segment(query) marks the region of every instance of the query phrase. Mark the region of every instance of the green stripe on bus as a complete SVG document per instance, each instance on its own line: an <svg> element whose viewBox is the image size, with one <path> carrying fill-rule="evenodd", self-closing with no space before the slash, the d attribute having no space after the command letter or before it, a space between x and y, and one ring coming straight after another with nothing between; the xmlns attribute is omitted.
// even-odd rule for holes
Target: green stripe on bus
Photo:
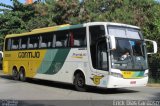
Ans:
<svg viewBox="0 0 160 106"><path fill-rule="evenodd" d="M76 25L67 26L57 29L60 30L66 30L71 29L82 28L83 26L83 24L80 24Z"/></svg>
<svg viewBox="0 0 160 106"><path fill-rule="evenodd" d="M144 75L144 71L138 71L140 72L135 72L134 78L135 77L143 77Z"/></svg>
<svg viewBox="0 0 160 106"><path fill-rule="evenodd" d="M56 74L62 67L67 57L70 50L71 49L66 48L68 49L58 49L48 50L43 61L42 62L40 67L38 71L38 73L45 74Z"/></svg>

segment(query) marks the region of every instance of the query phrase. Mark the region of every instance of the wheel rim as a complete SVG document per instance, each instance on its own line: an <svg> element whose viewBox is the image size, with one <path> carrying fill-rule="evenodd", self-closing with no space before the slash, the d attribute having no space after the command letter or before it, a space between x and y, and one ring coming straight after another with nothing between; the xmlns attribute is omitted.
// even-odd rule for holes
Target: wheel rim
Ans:
<svg viewBox="0 0 160 106"><path fill-rule="evenodd" d="M78 78L77 82L77 86L81 88L85 87L84 86L84 82L83 78L79 77L81 78Z"/></svg>
<svg viewBox="0 0 160 106"><path fill-rule="evenodd" d="M14 68L13 71L13 77L17 77L17 72Z"/></svg>
<svg viewBox="0 0 160 106"><path fill-rule="evenodd" d="M24 75L22 71L20 74L20 79L23 79L24 77Z"/></svg>
<svg viewBox="0 0 160 106"><path fill-rule="evenodd" d="M25 81L25 73L23 67L22 69L21 67L19 76L21 81Z"/></svg>
<svg viewBox="0 0 160 106"><path fill-rule="evenodd" d="M19 78L19 74L17 70L15 69L13 69L12 74L12 76L14 80L18 80Z"/></svg>

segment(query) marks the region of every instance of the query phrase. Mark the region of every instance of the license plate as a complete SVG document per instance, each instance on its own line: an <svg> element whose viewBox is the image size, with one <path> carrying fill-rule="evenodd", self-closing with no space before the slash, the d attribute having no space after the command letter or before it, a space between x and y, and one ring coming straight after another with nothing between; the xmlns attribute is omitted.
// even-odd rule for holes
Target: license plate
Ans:
<svg viewBox="0 0 160 106"><path fill-rule="evenodd" d="M136 81L131 81L130 84L136 84Z"/></svg>

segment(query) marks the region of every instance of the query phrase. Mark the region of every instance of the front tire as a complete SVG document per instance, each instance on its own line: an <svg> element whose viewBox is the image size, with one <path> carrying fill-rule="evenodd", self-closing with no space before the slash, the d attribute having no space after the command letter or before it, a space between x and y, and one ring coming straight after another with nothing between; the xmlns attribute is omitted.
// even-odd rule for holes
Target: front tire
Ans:
<svg viewBox="0 0 160 106"><path fill-rule="evenodd" d="M84 92L88 89L86 89L85 78L83 74L79 73L78 72L75 76L74 83L74 87L75 85L76 90L83 92Z"/></svg>

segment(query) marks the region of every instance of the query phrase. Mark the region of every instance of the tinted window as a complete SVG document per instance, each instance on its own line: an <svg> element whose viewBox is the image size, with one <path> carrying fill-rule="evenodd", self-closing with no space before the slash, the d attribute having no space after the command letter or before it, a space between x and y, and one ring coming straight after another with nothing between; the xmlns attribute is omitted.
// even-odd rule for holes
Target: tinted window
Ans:
<svg viewBox="0 0 160 106"><path fill-rule="evenodd" d="M5 44L5 50L11 50L11 39L6 39Z"/></svg>
<svg viewBox="0 0 160 106"><path fill-rule="evenodd" d="M21 40L20 49L27 49L28 37L22 37Z"/></svg>
<svg viewBox="0 0 160 106"><path fill-rule="evenodd" d="M56 36L55 37L56 41L55 46L58 47L67 47L68 45L68 31L62 31L60 32L56 32L55 34Z"/></svg>
<svg viewBox="0 0 160 106"><path fill-rule="evenodd" d="M86 44L87 40L86 42L86 29L84 28L77 28L79 29L75 29L71 30L69 34L70 35L69 39L70 38L69 40L70 42L69 41L70 47L81 47L86 46L87 42Z"/></svg>
<svg viewBox="0 0 160 106"><path fill-rule="evenodd" d="M46 34L42 34L41 39L40 48L49 48L53 47L53 33L44 33Z"/></svg>
<svg viewBox="0 0 160 106"><path fill-rule="evenodd" d="M98 25L96 26L90 26L89 29L90 36L89 34L90 38L90 50L91 54L92 64L94 68L97 68L97 62L96 64L97 60L97 52L96 54L97 49L96 46L97 48L98 39L104 37L105 33L105 29L103 25Z"/></svg>
<svg viewBox="0 0 160 106"><path fill-rule="evenodd" d="M102 25L99 25L95 26L91 26L89 27L90 39L90 44L94 44L93 45L96 43L97 39L105 36L105 27Z"/></svg>
<svg viewBox="0 0 160 106"><path fill-rule="evenodd" d="M96 50L97 54L97 56L96 63L97 61L96 68L99 69L104 70L108 70L108 60L107 47L105 39L104 41L98 42L97 47L97 52Z"/></svg>
<svg viewBox="0 0 160 106"><path fill-rule="evenodd" d="M37 48L39 47L39 36L31 36L33 37L29 37L28 45L28 49Z"/></svg>
<svg viewBox="0 0 160 106"><path fill-rule="evenodd" d="M11 48L12 50L16 50L19 49L19 38L12 38L12 44Z"/></svg>

